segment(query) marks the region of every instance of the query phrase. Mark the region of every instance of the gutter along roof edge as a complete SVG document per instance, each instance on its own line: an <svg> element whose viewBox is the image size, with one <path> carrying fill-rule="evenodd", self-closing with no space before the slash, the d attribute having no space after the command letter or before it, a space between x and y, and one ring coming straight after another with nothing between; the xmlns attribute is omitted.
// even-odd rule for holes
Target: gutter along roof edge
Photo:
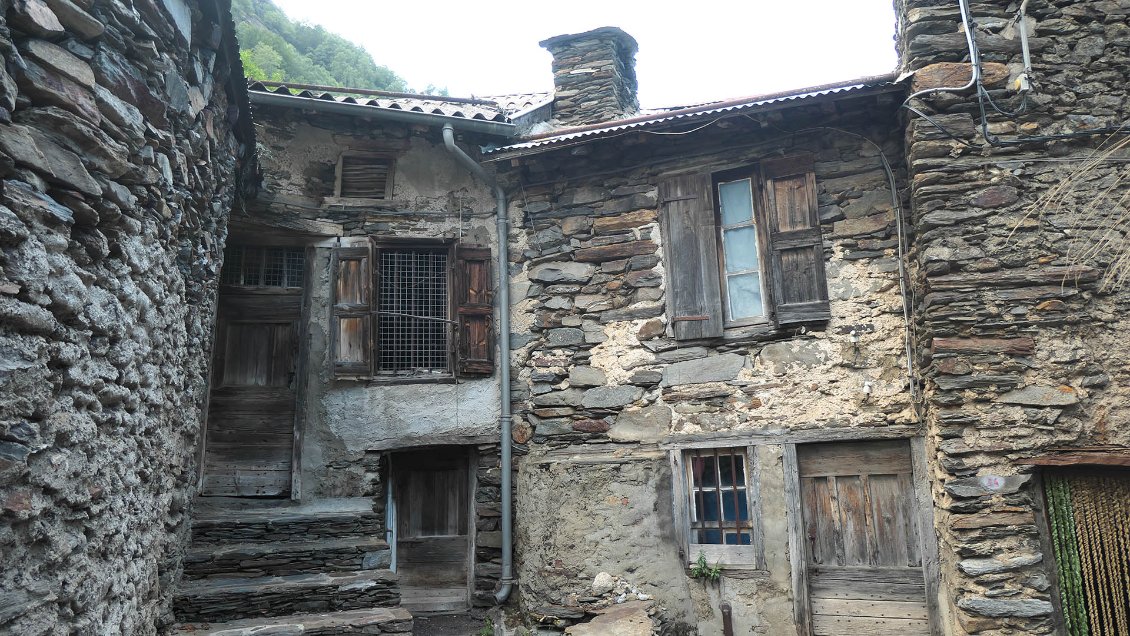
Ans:
<svg viewBox="0 0 1130 636"><path fill-rule="evenodd" d="M441 127L446 124L450 124L461 132L473 132L508 138L517 136L517 126L511 123L484 120L389 108L364 104L360 104L267 92L249 91L248 95L252 104L304 109L325 113L331 113L385 120L410 124L422 124Z"/></svg>
<svg viewBox="0 0 1130 636"><path fill-rule="evenodd" d="M728 117L748 113L783 109L809 103L809 100L825 97L831 100L891 92L902 90L894 73L844 82L758 96L732 99L691 107L547 132L523 138L508 146L503 146L487 151L484 161L490 162L527 156L555 149L579 145L634 129L644 129L691 122L709 116Z"/></svg>

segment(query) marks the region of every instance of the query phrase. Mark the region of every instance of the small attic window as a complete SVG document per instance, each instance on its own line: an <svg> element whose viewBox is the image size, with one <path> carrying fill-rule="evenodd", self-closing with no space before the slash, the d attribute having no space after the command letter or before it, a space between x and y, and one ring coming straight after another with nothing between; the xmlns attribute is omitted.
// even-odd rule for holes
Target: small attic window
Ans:
<svg viewBox="0 0 1130 636"><path fill-rule="evenodd" d="M381 200L389 198L392 188L393 159L383 155L353 154L344 154L339 158L334 196L342 198L373 199Z"/></svg>

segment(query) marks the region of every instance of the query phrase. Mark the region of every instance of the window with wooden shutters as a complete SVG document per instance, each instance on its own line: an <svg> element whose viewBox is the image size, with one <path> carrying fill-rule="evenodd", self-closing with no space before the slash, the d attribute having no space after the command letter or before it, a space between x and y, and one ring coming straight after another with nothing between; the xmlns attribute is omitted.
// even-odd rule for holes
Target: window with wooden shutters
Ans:
<svg viewBox="0 0 1130 636"><path fill-rule="evenodd" d="M763 324L784 325L828 320L830 316L816 189L811 157L806 155L764 161L761 165L713 174L682 175L663 180L658 186L669 281L668 310L676 339L719 338L724 328Z"/></svg>
<svg viewBox="0 0 1130 636"><path fill-rule="evenodd" d="M381 200L390 198L393 168L393 161L389 156L366 154L343 154L339 158L335 191L334 196L344 198L375 199Z"/></svg>
<svg viewBox="0 0 1130 636"><path fill-rule="evenodd" d="M490 249L480 247L401 243L375 244L354 239L352 244L333 249L333 355L335 375L344 378L415 381L450 378L454 375L490 375L494 366L493 315L490 270Z"/></svg>

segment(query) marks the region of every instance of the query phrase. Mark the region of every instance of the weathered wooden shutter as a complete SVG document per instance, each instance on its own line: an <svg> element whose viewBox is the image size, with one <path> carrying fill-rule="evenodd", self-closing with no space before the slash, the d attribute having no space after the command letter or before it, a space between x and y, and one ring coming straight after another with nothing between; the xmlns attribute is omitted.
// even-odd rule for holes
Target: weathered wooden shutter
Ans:
<svg viewBox="0 0 1130 636"><path fill-rule="evenodd" d="M491 252L489 248L476 246L458 246L456 250L456 262L455 289L458 321L457 372L461 375L490 375L494 369L494 342L491 270Z"/></svg>
<svg viewBox="0 0 1130 636"><path fill-rule="evenodd" d="M663 228L668 280L668 311L676 339L693 339L722 336L723 330L717 241L711 177L707 174L674 176L659 183L659 198Z"/></svg>
<svg viewBox="0 0 1130 636"><path fill-rule="evenodd" d="M332 262L333 314L331 328L333 368L337 377L355 377L371 375L373 352L373 338L372 286L373 274L371 245L364 244L334 248Z"/></svg>
<svg viewBox="0 0 1130 636"><path fill-rule="evenodd" d="M339 157L336 188L336 196L348 198L387 199L392 172L392 161L389 157L364 155L343 155Z"/></svg>
<svg viewBox="0 0 1130 636"><path fill-rule="evenodd" d="M817 201L817 194L811 156L805 155L765 161L762 165L768 227L770 271L777 324L785 324L829 320L830 310Z"/></svg>

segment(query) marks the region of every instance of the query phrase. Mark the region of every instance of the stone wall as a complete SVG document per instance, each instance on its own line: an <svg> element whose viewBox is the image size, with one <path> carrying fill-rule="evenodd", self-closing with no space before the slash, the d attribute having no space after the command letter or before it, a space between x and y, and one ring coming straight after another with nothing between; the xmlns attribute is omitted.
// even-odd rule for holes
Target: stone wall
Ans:
<svg viewBox="0 0 1130 636"><path fill-rule="evenodd" d="M168 605L186 535L215 306L215 282L236 182L239 145L231 131L242 111L224 90L230 74L243 75L224 55L231 20L176 0L125 2L1 0L0 9L0 180L0 535L0 632L16 634L152 634L168 617Z"/></svg>
<svg viewBox="0 0 1130 636"><path fill-rule="evenodd" d="M548 153L525 161L507 176L522 182L513 222L523 228L512 251L514 378L516 440L527 443L528 455L521 457L517 516L521 598L527 611L550 622L579 620L592 596L589 585L601 571L630 583L665 607L663 620L677 630L719 630L718 600L743 608L736 617L738 632L781 633L793 629L783 501L780 486L784 479L779 445L762 446L765 491L767 570L754 580L725 577L720 591L708 592L686 575L673 532L671 472L663 445L677 447L681 439L752 439L769 431L878 431L915 422L905 363L903 304L899 288L894 211L877 149L852 134L874 139L894 163L902 159L890 95L753 115L681 137L626 136L571 152ZM762 159L801 151L814 154L832 318L825 326L779 330L730 330L724 338L689 342L672 339L666 312L666 278L655 188L660 175L696 170L710 172L749 165ZM844 129L812 131L814 124Z"/></svg>
<svg viewBox="0 0 1130 636"><path fill-rule="evenodd" d="M1105 290L1099 280L1113 256L1103 249L1091 259L1079 256L1109 230L1117 233L1114 245L1125 244L1125 210L1103 192L1125 174L1126 152L1115 151L1115 161L1096 161L1084 175L1078 171L1116 141L1079 132L1126 122L1128 3L1051 1L1030 4L1028 20L1036 91L1028 98L1029 111L1017 118L998 115L988 106L988 132L1007 145L990 147L982 133L976 94L945 94L923 99L926 109L947 131L909 115L907 146L916 232L918 353L927 377L926 396L944 586L953 634L1052 633L1057 621L1053 558L1041 546L1042 493L1037 473L1023 461L1061 447L1108 445L1125 449L1130 441L1127 387L1127 292ZM903 63L910 70L925 69L915 87L930 86L941 64L969 60L957 3L898 2ZM1006 110L1016 109L1021 99L1004 87L1023 70L1018 28L1012 21L1017 4L974 3L975 34L990 75L989 93ZM1076 135L1014 145L1021 136L1060 135ZM958 86L969 78L968 64L954 66Z"/></svg>

